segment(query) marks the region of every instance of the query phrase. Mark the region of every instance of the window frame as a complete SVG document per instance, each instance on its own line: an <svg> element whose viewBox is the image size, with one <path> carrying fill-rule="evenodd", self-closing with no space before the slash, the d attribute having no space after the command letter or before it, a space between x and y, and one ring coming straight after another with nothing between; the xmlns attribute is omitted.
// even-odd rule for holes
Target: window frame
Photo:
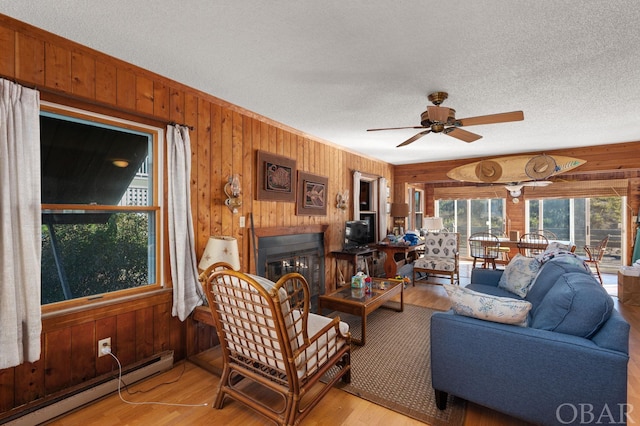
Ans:
<svg viewBox="0 0 640 426"><path fill-rule="evenodd" d="M155 241L155 269L152 273L155 277L155 282L146 285L119 290L50 303L41 306L42 313L48 313L110 301L131 297L164 289L164 260L162 256L162 249L164 245L164 212L163 205L164 195L163 186L164 166L165 133L162 128L141 123L118 117L98 113L91 111L45 101L40 102L40 111L54 114L148 134L151 135L152 145L151 161L153 165L152 171L151 196L150 204L145 206L99 205L73 204L41 204L42 210L65 210L108 211L118 212L124 210L132 212L147 212L155 216L155 225L154 229Z"/></svg>

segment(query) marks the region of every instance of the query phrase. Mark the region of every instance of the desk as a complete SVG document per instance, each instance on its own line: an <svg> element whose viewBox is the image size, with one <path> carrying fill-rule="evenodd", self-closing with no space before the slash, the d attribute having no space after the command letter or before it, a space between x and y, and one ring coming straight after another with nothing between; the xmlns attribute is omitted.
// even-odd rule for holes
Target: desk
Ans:
<svg viewBox="0 0 640 426"><path fill-rule="evenodd" d="M384 265L385 274L387 278L394 278L397 274L397 264L396 255L399 254L404 258L397 260L403 260L408 263L410 261L409 257L413 257L417 258L417 251L424 250L424 244L419 244L411 246L396 244L379 244L375 246L377 250L385 253L386 257Z"/></svg>
<svg viewBox="0 0 640 426"><path fill-rule="evenodd" d="M359 256L365 257L372 256L378 251L374 248L363 248L365 249L333 251L331 253L336 260L336 278L337 286L339 287L346 284L350 284L350 277L354 275L357 271L358 259ZM353 274L348 269L345 274L341 270L338 264L338 260L344 260L353 265ZM369 276L368 265L365 258L366 269L364 272ZM347 281L344 277L349 277Z"/></svg>

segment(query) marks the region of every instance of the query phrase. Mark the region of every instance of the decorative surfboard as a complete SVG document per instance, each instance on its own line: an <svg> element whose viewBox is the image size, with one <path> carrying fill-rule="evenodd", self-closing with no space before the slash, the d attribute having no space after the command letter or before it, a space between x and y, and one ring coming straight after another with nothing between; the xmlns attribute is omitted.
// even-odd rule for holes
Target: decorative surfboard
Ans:
<svg viewBox="0 0 640 426"><path fill-rule="evenodd" d="M448 178L460 181L483 183L507 183L524 182L536 180L543 180L552 176L569 171L585 163L587 161L567 156L551 155L523 155L502 157L478 161L454 168L447 173Z"/></svg>

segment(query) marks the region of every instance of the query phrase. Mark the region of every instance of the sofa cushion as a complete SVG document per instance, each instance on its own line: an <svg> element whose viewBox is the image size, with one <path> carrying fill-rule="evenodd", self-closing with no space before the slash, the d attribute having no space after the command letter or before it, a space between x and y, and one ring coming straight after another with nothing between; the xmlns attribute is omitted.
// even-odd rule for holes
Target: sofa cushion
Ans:
<svg viewBox="0 0 640 426"><path fill-rule="evenodd" d="M613 301L606 291L592 276L579 272L572 272L561 275L547 293L532 316L531 327L546 330L588 338L595 334L611 315L613 308Z"/></svg>
<svg viewBox="0 0 640 426"><path fill-rule="evenodd" d="M505 270L500 279L498 286L520 297L526 296L529 288L537 274L539 269L540 263L535 257L526 257L518 253L509 263L505 268Z"/></svg>
<svg viewBox="0 0 640 426"><path fill-rule="evenodd" d="M531 304L527 301L511 298L501 297L478 292L460 286L448 284L442 284L449 296L454 313L484 320L522 326L527 326L528 317L527 316L531 308Z"/></svg>
<svg viewBox="0 0 640 426"><path fill-rule="evenodd" d="M590 276L591 272L586 272L582 266L576 264L566 260L562 255L549 260L543 263L537 275L529 288L525 299L533 304L532 315L535 316L537 308L549 290L556 282L561 275L572 272L583 273Z"/></svg>
<svg viewBox="0 0 640 426"><path fill-rule="evenodd" d="M465 286L466 289L481 293L488 294L493 296L504 297L509 298L522 299L517 296L509 291L499 287L488 284L472 283Z"/></svg>

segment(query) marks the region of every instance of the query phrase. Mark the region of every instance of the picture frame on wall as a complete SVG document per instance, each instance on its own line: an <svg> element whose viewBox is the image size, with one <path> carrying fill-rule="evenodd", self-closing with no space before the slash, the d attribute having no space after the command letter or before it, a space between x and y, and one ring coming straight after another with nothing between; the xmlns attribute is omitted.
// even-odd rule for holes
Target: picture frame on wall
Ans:
<svg viewBox="0 0 640 426"><path fill-rule="evenodd" d="M316 175L306 172L298 171L297 184L298 188L296 200L296 215L318 215L323 216L327 214L328 177Z"/></svg>
<svg viewBox="0 0 640 426"><path fill-rule="evenodd" d="M295 202L296 198L296 160L263 151L258 150L256 155L257 159L257 183L256 200L272 201Z"/></svg>

